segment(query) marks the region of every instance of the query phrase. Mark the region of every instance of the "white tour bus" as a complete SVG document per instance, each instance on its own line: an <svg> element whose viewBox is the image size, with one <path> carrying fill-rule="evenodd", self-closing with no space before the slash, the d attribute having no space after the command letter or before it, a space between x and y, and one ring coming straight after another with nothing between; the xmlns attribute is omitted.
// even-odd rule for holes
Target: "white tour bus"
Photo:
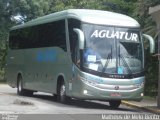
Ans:
<svg viewBox="0 0 160 120"><path fill-rule="evenodd" d="M147 34L142 35L139 23L135 20L125 15L106 11L79 9L71 9L44 16L28 22L24 24L13 27L10 31L8 54L6 68L6 75L9 86L17 87L17 93L20 95L30 95L38 91L50 93L57 97L58 100L63 103L72 98L88 100L99 100L108 101L111 107L115 108L119 107L121 100L134 100L139 101L143 98L144 80L144 56L143 37L150 41L150 52L154 53L154 40Z"/></svg>

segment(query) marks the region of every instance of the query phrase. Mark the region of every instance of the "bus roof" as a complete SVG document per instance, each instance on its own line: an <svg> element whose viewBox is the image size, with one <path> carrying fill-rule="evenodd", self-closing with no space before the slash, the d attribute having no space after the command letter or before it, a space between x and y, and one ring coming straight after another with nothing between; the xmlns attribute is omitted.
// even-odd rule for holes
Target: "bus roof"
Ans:
<svg viewBox="0 0 160 120"><path fill-rule="evenodd" d="M38 18L25 23L14 27L10 29L12 30L21 28L26 27L42 24L67 18L74 18L84 22L96 24L103 25L115 26L128 27L136 28L140 27L139 23L137 21L130 17L122 14L106 11L99 10L81 9L68 9L70 10L66 10L59 12L54 13L41 17Z"/></svg>

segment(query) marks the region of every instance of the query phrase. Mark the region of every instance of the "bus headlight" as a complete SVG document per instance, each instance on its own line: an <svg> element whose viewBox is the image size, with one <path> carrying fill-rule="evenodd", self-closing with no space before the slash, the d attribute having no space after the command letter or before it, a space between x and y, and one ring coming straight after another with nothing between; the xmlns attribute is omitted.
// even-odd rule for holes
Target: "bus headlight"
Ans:
<svg viewBox="0 0 160 120"><path fill-rule="evenodd" d="M86 94L89 92L86 90L84 90L83 93Z"/></svg>
<svg viewBox="0 0 160 120"><path fill-rule="evenodd" d="M141 97L145 96L143 95L145 94L141 93Z"/></svg>

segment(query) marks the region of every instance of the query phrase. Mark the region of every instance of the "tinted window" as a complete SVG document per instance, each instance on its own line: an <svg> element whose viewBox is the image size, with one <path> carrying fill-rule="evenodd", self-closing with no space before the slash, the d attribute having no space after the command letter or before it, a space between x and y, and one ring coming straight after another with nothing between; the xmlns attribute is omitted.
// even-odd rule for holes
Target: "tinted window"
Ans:
<svg viewBox="0 0 160 120"><path fill-rule="evenodd" d="M10 32L10 42L9 44L11 49L20 49L33 48L48 47L57 46L61 48L66 51L66 45L65 28L65 20L60 20L62 21L58 21L50 23L40 25L36 26L29 27L21 29L14 30Z"/></svg>

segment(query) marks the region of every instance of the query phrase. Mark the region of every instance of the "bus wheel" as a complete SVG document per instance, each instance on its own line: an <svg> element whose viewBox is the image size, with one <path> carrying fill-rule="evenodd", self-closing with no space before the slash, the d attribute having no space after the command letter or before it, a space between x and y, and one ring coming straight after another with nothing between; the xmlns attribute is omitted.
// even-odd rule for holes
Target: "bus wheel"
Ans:
<svg viewBox="0 0 160 120"><path fill-rule="evenodd" d="M59 87L58 90L58 101L60 101L62 103L66 103L67 101L66 90L64 82L62 82Z"/></svg>
<svg viewBox="0 0 160 120"><path fill-rule="evenodd" d="M17 89L17 94L20 95L24 95L24 90L22 84L22 77L20 76L18 76Z"/></svg>
<svg viewBox="0 0 160 120"><path fill-rule="evenodd" d="M57 101L58 97L58 95L57 94L53 94L53 101Z"/></svg>
<svg viewBox="0 0 160 120"><path fill-rule="evenodd" d="M24 95L29 96L33 95L33 91L29 90L23 89L23 85L22 81L23 83L22 78L21 76L18 76L17 89L17 94L20 95Z"/></svg>
<svg viewBox="0 0 160 120"><path fill-rule="evenodd" d="M110 102L109 100L110 107L115 109L119 107L121 103L121 100L111 100Z"/></svg>

